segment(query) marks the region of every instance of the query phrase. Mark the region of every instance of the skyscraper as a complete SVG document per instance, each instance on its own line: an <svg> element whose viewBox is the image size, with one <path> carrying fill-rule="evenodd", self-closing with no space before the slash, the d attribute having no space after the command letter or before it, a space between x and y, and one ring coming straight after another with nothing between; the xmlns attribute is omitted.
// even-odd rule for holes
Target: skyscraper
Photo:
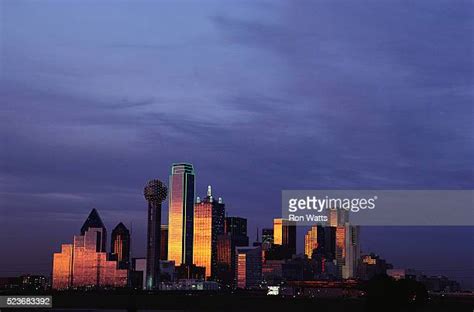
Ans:
<svg viewBox="0 0 474 312"><path fill-rule="evenodd" d="M130 269L130 233L124 224L120 222L117 226L113 229L111 237L111 253L115 255L117 259L119 268L122 269Z"/></svg>
<svg viewBox="0 0 474 312"><path fill-rule="evenodd" d="M192 264L193 256L193 237L194 207L195 179L194 170L192 164L182 163L172 164L170 179L169 213L168 232L168 260L175 261L176 267L183 263L188 264Z"/></svg>
<svg viewBox="0 0 474 312"><path fill-rule="evenodd" d="M247 235L247 219L240 217L225 217L225 232L230 234L234 242L237 247L241 246L243 247L249 245L249 239Z"/></svg>
<svg viewBox="0 0 474 312"><path fill-rule="evenodd" d="M245 289L246 288L258 288L259 284L262 279L262 252L261 247L238 247L236 252L237 254L237 267L236 271L237 287Z"/></svg>
<svg viewBox="0 0 474 312"><path fill-rule="evenodd" d="M357 226L350 225L349 220L349 214L347 210L343 209L330 210L330 228L335 229L335 247L334 252L337 268L337 277L346 279L355 277L357 270L357 262L360 256L359 233L359 227Z"/></svg>
<svg viewBox="0 0 474 312"><path fill-rule="evenodd" d="M296 254L296 224L294 221L290 221L285 219L274 219L274 244L277 245L285 246L291 254Z"/></svg>
<svg viewBox="0 0 474 312"><path fill-rule="evenodd" d="M358 261L360 257L359 231L359 227L351 225L348 223L346 223L344 228L346 233L345 236L345 254L344 263L342 267L342 278L346 279L349 278L354 278L356 275L358 267Z"/></svg>
<svg viewBox="0 0 474 312"><path fill-rule="evenodd" d="M313 251L314 250L318 247L318 243L317 241L318 235L316 226L312 226L310 230L305 234L304 242L305 250L305 255L309 258L307 259L311 259Z"/></svg>
<svg viewBox="0 0 474 312"><path fill-rule="evenodd" d="M107 232L104 223L103 223L97 210L94 207L81 228L81 235L85 235L86 231L92 228L97 229L97 234L98 236L97 241L97 245L96 252L106 252L106 248Z"/></svg>
<svg viewBox="0 0 474 312"><path fill-rule="evenodd" d="M127 284L127 270L117 269L118 265L117 261L110 261L106 252L102 250L102 242L105 241L103 224L95 208L81 229L81 235L74 236L73 244L63 244L60 253L54 253L53 258L53 264L52 285L53 289L66 289L70 287L125 287ZM98 226L97 228L92 226Z"/></svg>
<svg viewBox="0 0 474 312"><path fill-rule="evenodd" d="M66 289L72 286L72 278L73 256L73 244L61 244L61 252L53 254L53 261L52 284L52 289Z"/></svg>
<svg viewBox="0 0 474 312"><path fill-rule="evenodd" d="M225 220L224 233L217 236L216 251L217 255L216 257L217 261L216 266L217 266L216 273L213 277L220 282L227 285L233 285L235 281L236 269L236 247L244 247L249 245L249 239L247 235L247 219L239 217L226 217Z"/></svg>
<svg viewBox="0 0 474 312"><path fill-rule="evenodd" d="M146 280L147 289L159 289L160 267L161 235L161 203L166 199L167 193L167 188L160 180L150 180L144 188L144 196L148 203L148 220L147 243L147 267L146 272L147 282Z"/></svg>
<svg viewBox="0 0 474 312"><path fill-rule="evenodd" d="M213 275L217 281L222 283L226 285L231 285L233 282L235 274L235 244L232 239L231 235L229 233L225 233L217 236L216 250L217 252L217 267Z"/></svg>
<svg viewBox="0 0 474 312"><path fill-rule="evenodd" d="M349 214L348 210L340 208L336 209L330 209L329 214L329 226L333 227L342 226L347 222L349 222Z"/></svg>
<svg viewBox="0 0 474 312"><path fill-rule="evenodd" d="M201 200L199 197L195 205L194 218L194 234L193 257L193 264L198 266L205 267L205 276L208 278L215 275L217 264L217 236L224 233L225 211L225 207L222 198L215 199L212 195L212 191L211 186L208 186L207 196Z"/></svg>
<svg viewBox="0 0 474 312"><path fill-rule="evenodd" d="M74 236L73 265L72 270L73 274L72 283L72 287L106 286L123 287L127 285L127 270L123 270L117 269L117 262L107 260L107 254L104 252L97 252L95 247L99 237L100 229L93 228L89 228L84 235L78 236Z"/></svg>
<svg viewBox="0 0 474 312"><path fill-rule="evenodd" d="M162 223L161 228L161 246L160 259L163 260L167 260L168 254L168 225L163 225Z"/></svg>
<svg viewBox="0 0 474 312"><path fill-rule="evenodd" d="M274 243L274 232L272 228L263 228L262 231L262 244L266 244L264 243L270 244L270 245Z"/></svg>

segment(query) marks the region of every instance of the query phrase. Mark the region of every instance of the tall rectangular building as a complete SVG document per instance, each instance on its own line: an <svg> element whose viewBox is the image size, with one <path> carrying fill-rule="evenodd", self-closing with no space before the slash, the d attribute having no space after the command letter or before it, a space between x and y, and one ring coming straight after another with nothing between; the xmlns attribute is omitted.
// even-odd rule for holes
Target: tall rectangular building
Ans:
<svg viewBox="0 0 474 312"><path fill-rule="evenodd" d="M61 247L61 253L53 253L53 263L52 284L52 288L60 290L69 288L72 284L72 277L73 255L73 244L63 244Z"/></svg>
<svg viewBox="0 0 474 312"><path fill-rule="evenodd" d="M167 260L168 254L168 225L163 225L162 223L161 228L161 245L160 260Z"/></svg>
<svg viewBox="0 0 474 312"><path fill-rule="evenodd" d="M335 244L334 253L337 269L337 276L340 278L346 279L355 277L357 272L357 263L360 256L359 233L359 227L350 225L349 220L349 212L344 209L336 209L330 211L330 228L335 229Z"/></svg>
<svg viewBox="0 0 474 312"><path fill-rule="evenodd" d="M262 280L262 252L261 247L238 247L236 253L237 253L236 258L236 273L237 287L243 289L258 288L260 283Z"/></svg>
<svg viewBox="0 0 474 312"><path fill-rule="evenodd" d="M207 279L215 275L217 264L217 237L224 233L225 207L222 198L215 199L212 195L211 186L208 186L207 196L201 200L199 197L195 205L194 218L194 235L193 258L193 264L205 268L205 275Z"/></svg>
<svg viewBox="0 0 474 312"><path fill-rule="evenodd" d="M240 217L225 217L225 232L230 234L234 242L237 247L241 246L243 247L249 245L249 239L247 235L247 219Z"/></svg>
<svg viewBox="0 0 474 312"><path fill-rule="evenodd" d="M111 253L116 257L120 269L130 269L130 232L121 221L117 226L113 229L111 237Z"/></svg>
<svg viewBox="0 0 474 312"><path fill-rule="evenodd" d="M294 221L290 221L286 219L280 219L274 219L274 244L284 246L288 249L291 254L296 254L296 224Z"/></svg>
<svg viewBox="0 0 474 312"><path fill-rule="evenodd" d="M235 246L229 233L225 233L217 236L217 264L214 276L215 280L225 285L229 285L233 284L235 273Z"/></svg>
<svg viewBox="0 0 474 312"><path fill-rule="evenodd" d="M174 261L176 266L183 264L192 264L193 257L194 215L195 177L193 165L185 163L172 164L170 179L169 204L168 239L168 260Z"/></svg>
<svg viewBox="0 0 474 312"><path fill-rule="evenodd" d="M218 281L226 285L235 285L236 263L236 247L245 247L249 245L249 239L247 235L247 219L239 217L226 217L225 219L224 234L218 235L217 240L217 273L215 277Z"/></svg>
<svg viewBox="0 0 474 312"><path fill-rule="evenodd" d="M324 249L325 236L324 229L322 226L312 226L305 236L304 242L305 246L305 255L310 259L311 259L314 251L318 249Z"/></svg>
<svg viewBox="0 0 474 312"><path fill-rule="evenodd" d="M330 209L329 214L329 226L333 227L342 226L347 222L349 222L349 214L348 210L341 208L337 208L339 209Z"/></svg>
<svg viewBox="0 0 474 312"><path fill-rule="evenodd" d="M342 267L342 278L347 279L356 277L358 267L358 261L360 257L359 231L359 227L351 225L348 223L346 223L345 228L345 254L344 263Z"/></svg>

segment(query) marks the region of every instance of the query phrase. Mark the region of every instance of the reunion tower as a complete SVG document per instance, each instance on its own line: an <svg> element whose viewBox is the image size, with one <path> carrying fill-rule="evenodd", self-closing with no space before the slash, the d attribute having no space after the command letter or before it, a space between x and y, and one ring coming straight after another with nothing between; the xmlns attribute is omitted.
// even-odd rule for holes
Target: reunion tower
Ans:
<svg viewBox="0 0 474 312"><path fill-rule="evenodd" d="M146 283L146 287L151 290L155 289L159 289L160 269L160 258L161 236L161 203L167 198L167 188L165 184L159 180L155 179L148 182L144 189L144 196L148 203L148 219L147 242Z"/></svg>

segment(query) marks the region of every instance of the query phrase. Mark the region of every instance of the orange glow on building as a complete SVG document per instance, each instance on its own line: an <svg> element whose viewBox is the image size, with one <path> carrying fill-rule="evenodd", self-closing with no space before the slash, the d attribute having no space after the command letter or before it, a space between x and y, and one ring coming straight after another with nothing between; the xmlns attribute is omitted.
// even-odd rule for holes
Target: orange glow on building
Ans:
<svg viewBox="0 0 474 312"><path fill-rule="evenodd" d="M160 260L168 260L168 225L164 225L162 224L160 228L161 236L161 245Z"/></svg>
<svg viewBox="0 0 474 312"><path fill-rule="evenodd" d="M258 288L262 280L262 258L261 256L262 252L261 247L237 247L236 250L237 255L236 258L237 265L236 272L237 287L245 289L254 288Z"/></svg>
<svg viewBox="0 0 474 312"><path fill-rule="evenodd" d="M97 242L101 229L93 228L89 228L84 235L78 236L74 236L74 245L62 245L61 253L55 253L53 257L53 289L65 289L71 287L93 287L98 286L125 287L127 284L127 270L123 270L117 269L117 261L108 261L106 252L97 252Z"/></svg>
<svg viewBox="0 0 474 312"><path fill-rule="evenodd" d="M246 256L248 256L244 253L239 253L237 257L237 287L242 289L246 288L247 283L246 280Z"/></svg>
<svg viewBox="0 0 474 312"><path fill-rule="evenodd" d="M61 247L61 253L53 253L53 269L52 288L60 290L61 289L66 289L71 286L72 280L72 264L73 244L63 244Z"/></svg>
<svg viewBox="0 0 474 312"><path fill-rule="evenodd" d="M173 164L170 179L168 230L168 261L174 261L177 267L183 263L191 264L193 251L193 226L194 196L194 170L191 164Z"/></svg>
<svg viewBox="0 0 474 312"><path fill-rule="evenodd" d="M282 245L283 243L283 219L274 219L274 244L278 245Z"/></svg>
<svg viewBox="0 0 474 312"><path fill-rule="evenodd" d="M310 259L311 259L313 251L318 248L318 230L317 226L314 226L306 233L304 241L305 247L305 255Z"/></svg>
<svg viewBox="0 0 474 312"><path fill-rule="evenodd" d="M116 239L113 243L113 250L116 255L117 253L117 259L119 262L123 260L124 257L123 252L124 252L122 247L123 245L123 238L120 236L122 235L118 235Z"/></svg>
<svg viewBox="0 0 474 312"><path fill-rule="evenodd" d="M293 255L296 253L296 224L294 221L290 221L286 219L276 218L278 219L274 219L274 229L273 233L274 237L274 245L283 245L287 247Z"/></svg>
<svg viewBox="0 0 474 312"><path fill-rule="evenodd" d="M178 179L172 179L171 184L171 188L174 193L170 193L169 208L169 218L168 241L168 260L174 261L176 266L180 266L182 262L183 252L183 198L182 200L183 192L183 187L182 182Z"/></svg>
<svg viewBox="0 0 474 312"><path fill-rule="evenodd" d="M206 278L210 277L212 273L211 271L212 261L211 263L212 253L212 202L200 202L195 205L194 218L194 235L193 258L193 262L196 266L205 267L205 274Z"/></svg>
<svg viewBox="0 0 474 312"><path fill-rule="evenodd" d="M218 236L217 243L217 263L222 264L224 264L229 267L236 265L232 263L232 254L236 252L234 251L232 247L233 246L232 242L232 238L230 234L226 233Z"/></svg>
<svg viewBox="0 0 474 312"><path fill-rule="evenodd" d="M336 229L336 258L340 257L342 260L345 256L345 250L346 230L345 226L338 226Z"/></svg>
<svg viewBox="0 0 474 312"><path fill-rule="evenodd" d="M195 205L194 214L194 225L193 254L193 264L197 266L205 268L205 275L207 279L217 273L218 254L217 247L218 236L224 234L225 220L225 206L222 200L222 198L214 199L212 195L212 189L210 185L208 187L207 196L202 200L198 197Z"/></svg>
<svg viewBox="0 0 474 312"><path fill-rule="evenodd" d="M364 255L362 258L362 262L369 265L376 265L377 263L377 258L372 256L373 255Z"/></svg>
<svg viewBox="0 0 474 312"><path fill-rule="evenodd" d="M345 223L349 222L349 213L347 210L343 209L330 209L329 216L329 226L333 227L344 226Z"/></svg>

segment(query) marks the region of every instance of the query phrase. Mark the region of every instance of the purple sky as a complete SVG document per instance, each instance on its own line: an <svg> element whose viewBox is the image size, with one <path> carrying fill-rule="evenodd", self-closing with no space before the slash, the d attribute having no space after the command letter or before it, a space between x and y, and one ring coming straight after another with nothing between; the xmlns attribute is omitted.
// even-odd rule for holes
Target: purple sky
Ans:
<svg viewBox="0 0 474 312"><path fill-rule="evenodd" d="M194 163L197 177L197 195L204 195L207 184L212 184L215 194L224 198L229 214L248 217L251 239L255 238L255 227L271 226L272 218L280 215L281 189L472 189L474 185L473 35L474 5L472 1L224 1L31 1L5 0L0 3L0 276L28 272L50 272L52 252L58 250L61 243L70 242L93 207L97 208L110 230L120 221L133 225L133 255L144 255L146 207L141 190L148 179L159 178L167 182L170 164L183 161ZM474 288L474 228L363 228L363 251L375 251L397 266L426 269L429 274L442 273L462 280L465 286Z"/></svg>

